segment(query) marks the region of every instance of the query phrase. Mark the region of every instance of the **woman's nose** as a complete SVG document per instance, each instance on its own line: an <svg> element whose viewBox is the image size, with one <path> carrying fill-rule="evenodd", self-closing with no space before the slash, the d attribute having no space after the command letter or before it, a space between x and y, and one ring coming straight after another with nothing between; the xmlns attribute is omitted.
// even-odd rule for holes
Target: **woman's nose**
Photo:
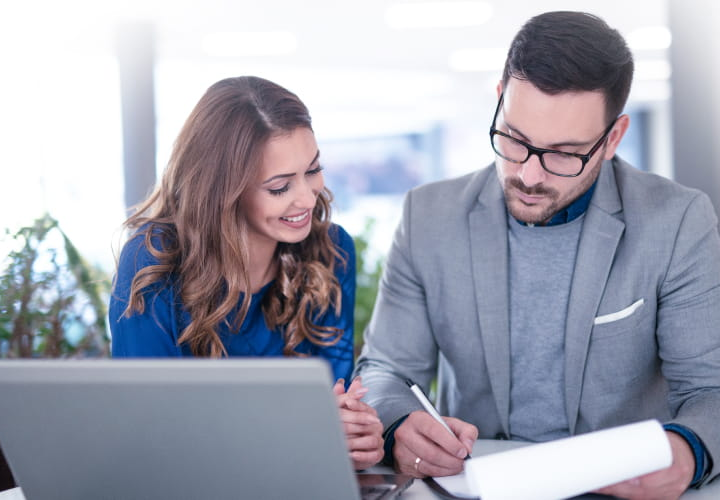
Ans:
<svg viewBox="0 0 720 500"><path fill-rule="evenodd" d="M316 199L318 194L311 182L304 182L299 188L295 202L298 207L305 209L309 209L314 207L316 203Z"/></svg>

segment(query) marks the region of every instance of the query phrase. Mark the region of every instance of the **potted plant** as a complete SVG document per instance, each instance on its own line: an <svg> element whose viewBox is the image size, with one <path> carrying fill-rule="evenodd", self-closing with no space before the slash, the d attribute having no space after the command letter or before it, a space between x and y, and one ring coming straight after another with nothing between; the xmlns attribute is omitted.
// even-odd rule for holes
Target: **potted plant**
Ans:
<svg viewBox="0 0 720 500"><path fill-rule="evenodd" d="M382 260L370 260L369 251L369 243L375 222L373 218L367 218L362 233L353 237L356 251L356 298L354 312L354 334L355 356L359 354L363 344L363 334L370 320L378 291L379 283L382 272Z"/></svg>
<svg viewBox="0 0 720 500"><path fill-rule="evenodd" d="M5 238L12 249L0 264L0 358L56 357L103 357L109 355L109 339L106 326L106 304L111 282L106 274L86 262L54 218L47 214L12 234L7 228Z"/></svg>

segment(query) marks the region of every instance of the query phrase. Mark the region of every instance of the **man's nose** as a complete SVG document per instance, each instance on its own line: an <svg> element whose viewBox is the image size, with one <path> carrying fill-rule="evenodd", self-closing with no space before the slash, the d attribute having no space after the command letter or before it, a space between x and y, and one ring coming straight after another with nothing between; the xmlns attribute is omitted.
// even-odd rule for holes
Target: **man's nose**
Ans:
<svg viewBox="0 0 720 500"><path fill-rule="evenodd" d="M540 158L537 154L531 154L527 161L520 166L519 177L525 186L530 187L540 184L545 180L547 173L542 166Z"/></svg>

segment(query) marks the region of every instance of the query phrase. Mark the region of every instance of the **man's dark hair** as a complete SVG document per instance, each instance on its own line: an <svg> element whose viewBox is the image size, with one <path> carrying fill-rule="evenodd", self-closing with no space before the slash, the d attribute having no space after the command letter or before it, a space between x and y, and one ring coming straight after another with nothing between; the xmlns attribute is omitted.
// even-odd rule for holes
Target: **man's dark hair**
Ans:
<svg viewBox="0 0 720 500"><path fill-rule="evenodd" d="M606 101L606 122L609 123L621 113L625 105L631 86L634 66L632 55L624 39L617 30L611 28L601 19L593 15L580 12L558 11L545 13L532 18L524 24L513 40L509 50L503 74L503 85L506 86L510 78L528 81L540 90L549 94L555 94L566 91L602 91Z"/></svg>

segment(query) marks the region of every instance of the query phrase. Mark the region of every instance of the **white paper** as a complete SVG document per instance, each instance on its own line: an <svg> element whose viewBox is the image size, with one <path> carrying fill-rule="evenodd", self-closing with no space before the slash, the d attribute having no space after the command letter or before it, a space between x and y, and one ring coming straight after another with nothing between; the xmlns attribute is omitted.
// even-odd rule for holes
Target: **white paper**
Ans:
<svg viewBox="0 0 720 500"><path fill-rule="evenodd" d="M672 454L665 432L658 421L649 420L641 422L539 444L532 445L503 452L470 459L465 463L465 475L470 495L479 497L483 500L554 500L573 496L671 466Z"/></svg>
<svg viewBox="0 0 720 500"><path fill-rule="evenodd" d="M444 490L458 498L476 499L478 495L472 493L464 471L461 473L453 476L433 477L434 481L440 485Z"/></svg>
<svg viewBox="0 0 720 500"><path fill-rule="evenodd" d="M26 500L20 487L17 487L7 490L0 491L0 500Z"/></svg>

